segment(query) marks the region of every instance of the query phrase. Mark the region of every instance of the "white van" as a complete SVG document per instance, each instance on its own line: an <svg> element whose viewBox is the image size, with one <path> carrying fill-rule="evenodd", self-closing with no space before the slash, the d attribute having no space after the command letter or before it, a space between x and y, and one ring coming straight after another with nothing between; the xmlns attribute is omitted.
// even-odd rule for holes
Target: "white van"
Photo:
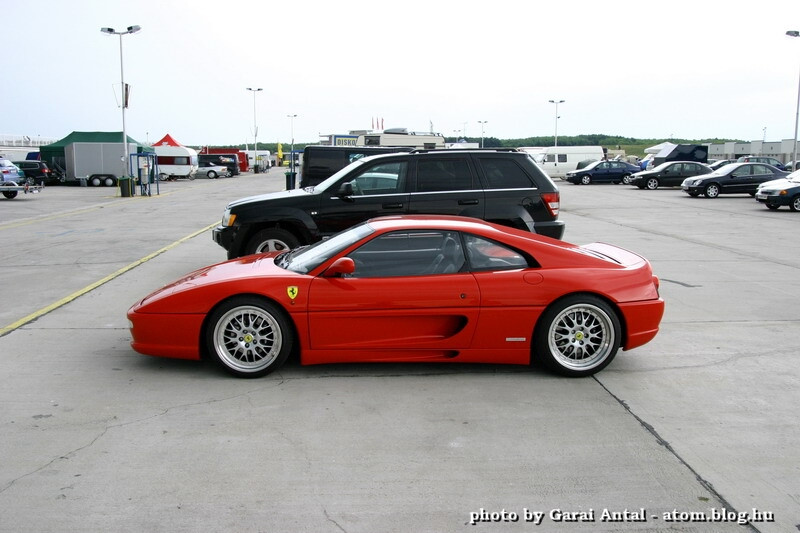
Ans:
<svg viewBox="0 0 800 533"><path fill-rule="evenodd" d="M589 160L602 160L605 156L605 151L603 147L599 146L559 146L555 147L548 147L538 154L536 154L535 159L541 168L552 178L557 178L564 179L569 171L575 171L579 162Z"/></svg>

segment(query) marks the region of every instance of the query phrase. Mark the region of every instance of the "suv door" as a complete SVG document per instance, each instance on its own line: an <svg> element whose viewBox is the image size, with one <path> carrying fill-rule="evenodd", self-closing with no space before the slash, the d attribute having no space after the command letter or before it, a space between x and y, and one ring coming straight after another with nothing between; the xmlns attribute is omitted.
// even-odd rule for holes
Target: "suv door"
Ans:
<svg viewBox="0 0 800 533"><path fill-rule="evenodd" d="M412 157L412 181L409 214L433 214L456 215L484 218L484 193L478 180L469 156L465 154L437 154L427 153L420 157Z"/></svg>
<svg viewBox="0 0 800 533"><path fill-rule="evenodd" d="M485 200L485 219L491 221L534 232L535 228L534 222L546 222L554 220L543 202L542 194L550 191L539 190L535 177L530 174L537 171L545 175L534 166L531 159L527 157L516 157L509 155L487 153L473 155L480 178L483 183ZM563 228L556 229L559 239ZM531 161L530 168L526 168L525 163ZM555 221L553 226L560 226ZM553 187L553 194L557 190Z"/></svg>
<svg viewBox="0 0 800 533"><path fill-rule="evenodd" d="M336 184L322 193L319 202L319 208L310 214L316 223L321 237L339 232L365 220L379 216L407 214L409 204L409 195L407 191L408 162L407 158L393 158L389 161L378 161L359 167L353 172L345 176ZM343 186L347 187L347 193L340 192Z"/></svg>

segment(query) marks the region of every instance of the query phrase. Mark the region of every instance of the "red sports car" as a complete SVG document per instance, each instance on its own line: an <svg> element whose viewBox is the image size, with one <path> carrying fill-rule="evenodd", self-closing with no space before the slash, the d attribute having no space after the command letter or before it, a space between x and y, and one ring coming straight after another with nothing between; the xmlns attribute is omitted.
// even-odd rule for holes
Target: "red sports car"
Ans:
<svg viewBox="0 0 800 533"><path fill-rule="evenodd" d="M134 349L142 354L189 359L211 358L238 377L257 377L278 369L296 347L302 364L345 362L450 362L525 364L537 359L556 372L571 376L588 376L609 365L620 347L627 350L649 342L657 333L665 305L658 292L659 283L646 259L620 248L600 243L579 246L471 218L439 216L399 216L373 219L310 246L286 252L251 255L200 269L138 301L128 312Z"/></svg>

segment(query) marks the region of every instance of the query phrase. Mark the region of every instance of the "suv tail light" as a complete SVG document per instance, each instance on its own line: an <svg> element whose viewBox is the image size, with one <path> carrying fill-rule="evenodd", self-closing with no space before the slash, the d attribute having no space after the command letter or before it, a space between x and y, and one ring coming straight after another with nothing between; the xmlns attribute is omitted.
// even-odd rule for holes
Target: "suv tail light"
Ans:
<svg viewBox="0 0 800 533"><path fill-rule="evenodd" d="M558 217L560 206L560 192L552 192L550 193L543 193L541 196L544 203L550 213L554 217Z"/></svg>

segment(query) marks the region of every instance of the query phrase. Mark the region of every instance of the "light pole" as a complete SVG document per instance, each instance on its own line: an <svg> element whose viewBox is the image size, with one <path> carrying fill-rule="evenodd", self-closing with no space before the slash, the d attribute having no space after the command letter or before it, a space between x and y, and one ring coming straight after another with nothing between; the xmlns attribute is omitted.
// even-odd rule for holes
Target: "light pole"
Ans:
<svg viewBox="0 0 800 533"><path fill-rule="evenodd" d="M798 86L798 92L795 123L794 136L793 159L793 171L798 169L797 155L798 135L798 124L800 121L800 79L799 77ZM794 30L786 31L786 35L792 37L800 37L800 31Z"/></svg>
<svg viewBox="0 0 800 533"><path fill-rule="evenodd" d="M559 120L558 111L558 105L565 102L565 100L549 100L549 103L555 104L555 128L554 143L554 147L557 147L558 129L558 118Z"/></svg>
<svg viewBox="0 0 800 533"><path fill-rule="evenodd" d="M128 96L129 92L124 80L123 49L122 36L126 34L132 34L141 30L141 27L137 25L127 27L125 31L118 32L109 27L103 27L100 31L107 34L119 36L120 62L120 70L122 93L122 119L123 151L122 160L125 170L126 175L130 174L128 159L128 148L126 126L126 119L125 110L128 104Z"/></svg>
<svg viewBox="0 0 800 533"><path fill-rule="evenodd" d="M479 120L478 122L481 126L481 142L480 147L483 148L484 148L484 125L489 121L481 121Z"/></svg>
<svg viewBox="0 0 800 533"><path fill-rule="evenodd" d="M258 129L256 117L256 96L257 92L262 91L262 88L249 88L249 87L245 89L253 92L253 101L254 135L254 172L257 173L259 168L258 161L258 152L257 137Z"/></svg>
<svg viewBox="0 0 800 533"><path fill-rule="evenodd" d="M295 114L288 114L287 117L290 118L291 143L290 154L291 160L290 164L291 172L295 172L295 159L293 147L294 143L293 123L294 119L299 115Z"/></svg>

